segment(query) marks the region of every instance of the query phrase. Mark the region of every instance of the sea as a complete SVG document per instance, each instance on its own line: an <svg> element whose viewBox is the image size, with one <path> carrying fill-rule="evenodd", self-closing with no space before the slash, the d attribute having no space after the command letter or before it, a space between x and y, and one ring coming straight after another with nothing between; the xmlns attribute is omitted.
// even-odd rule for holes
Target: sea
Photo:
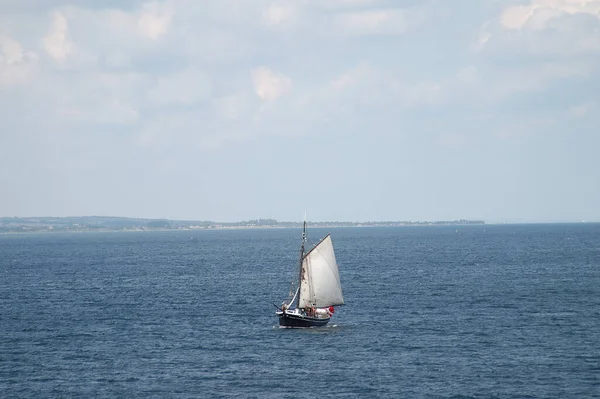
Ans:
<svg viewBox="0 0 600 399"><path fill-rule="evenodd" d="M309 243L314 243L331 231L346 305L338 307L328 327L307 329L280 329L274 307L288 297L291 281L297 276L301 233L298 229L264 229L14 234L0 235L0 398L567 398L600 398L600 224L567 224L374 227L309 229Z"/></svg>

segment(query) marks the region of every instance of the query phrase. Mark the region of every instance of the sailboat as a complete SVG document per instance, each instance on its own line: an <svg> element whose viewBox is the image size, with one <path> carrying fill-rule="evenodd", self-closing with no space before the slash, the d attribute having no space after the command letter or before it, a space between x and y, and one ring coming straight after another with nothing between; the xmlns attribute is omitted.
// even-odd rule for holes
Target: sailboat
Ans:
<svg viewBox="0 0 600 399"><path fill-rule="evenodd" d="M327 325L335 311L334 306L344 305L344 301L336 259L330 233L326 235L309 251L305 253L305 246L307 238L306 233L307 222L305 217L303 228L297 287L292 298L288 303L284 302L275 314L279 317L279 325L285 327L319 327Z"/></svg>

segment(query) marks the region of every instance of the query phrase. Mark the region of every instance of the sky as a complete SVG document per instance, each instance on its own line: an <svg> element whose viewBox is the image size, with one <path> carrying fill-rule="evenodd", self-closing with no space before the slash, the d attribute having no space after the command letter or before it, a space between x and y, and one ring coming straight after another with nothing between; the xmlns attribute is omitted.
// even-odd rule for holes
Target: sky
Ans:
<svg viewBox="0 0 600 399"><path fill-rule="evenodd" d="M201 0L128 1L0 0L0 216L75 216L92 215L230 221L266 218L301 220L306 210L309 220L338 221L478 219L493 222L600 221L600 0Z"/></svg>

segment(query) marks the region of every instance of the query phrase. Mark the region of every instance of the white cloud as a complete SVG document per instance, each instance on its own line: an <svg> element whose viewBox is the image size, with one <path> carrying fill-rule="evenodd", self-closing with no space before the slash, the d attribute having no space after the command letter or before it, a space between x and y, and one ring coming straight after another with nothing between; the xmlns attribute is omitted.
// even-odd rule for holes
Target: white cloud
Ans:
<svg viewBox="0 0 600 399"><path fill-rule="evenodd" d="M276 177L268 174L275 169L283 175L295 174L284 161L286 153L308 143L333 159L335 181L359 171L371 186L373 171L396 171L412 163L415 173L381 175L377 180L396 181L401 188L427 181L440 183L437 165L419 164L424 153L444 166L462 162L489 167L490 160L537 153L554 137L541 138L563 119L562 131L589 134L589 141L570 141L575 152L598 147L593 129L598 115L597 86L598 53L600 20L596 11L599 1L520 0L484 1L298 0L139 0L123 2L12 0L13 5L0 7L0 148L11 148L11 159L0 157L0 171L9 169L21 156L29 154L32 172L44 169L44 160L65 160L47 163L57 170L55 174L27 175L6 186L16 200L0 202L0 207L10 213L26 212L21 199L40 197L24 188L56 181L75 192L93 192L87 186L68 182L88 182L92 170L94 187L113 187L115 169L123 186L139 193L162 186L195 204L181 212L196 208L207 191L205 184L197 184L190 196L180 190L186 182L214 179L214 202L223 201L223 182L232 187L248 184L251 195L259 196L248 176L264 176L269 186ZM88 195L86 210L127 212L117 200L113 208L105 208L106 197ZM148 175L176 172L163 181L140 179L140 164ZM112 166L119 152L122 164L107 170L105 154L110 154ZM439 146L468 150L458 159ZM532 138L519 147L512 140L527 133ZM88 171L75 167L74 158L88 162ZM48 188L62 202L65 190ZM311 140L296 140L289 137L311 135ZM476 51L465 52L470 38ZM163 207L155 199L147 209ZM573 163L586 157L574 154ZM510 188L512 175L504 180ZM410 3L419 6L399 8Z"/></svg>
<svg viewBox="0 0 600 399"><path fill-rule="evenodd" d="M30 78L37 63L38 57L34 52L24 50L21 44L17 41L5 35L0 35L0 87L4 87L26 83Z"/></svg>
<svg viewBox="0 0 600 399"><path fill-rule="evenodd" d="M470 49L477 51L483 49L492 37L492 34L490 30L490 21L486 21L481 27L478 34L477 38L475 42L471 44Z"/></svg>
<svg viewBox="0 0 600 399"><path fill-rule="evenodd" d="M55 13L50 39L55 56L73 61L85 55L97 58L99 62L86 64L77 80L59 80L51 84L40 82L48 97L58 92L55 110L65 121L99 123L103 120L136 126L145 112L167 113L178 107L189 108L211 120L215 130L224 129L238 132L219 135L218 143L250 135L244 128L269 130L273 124L310 123L325 118L348 116L374 105L382 109L408 109L475 102L477 106L506 100L519 93L545 91L554 81L577 76L588 77L592 70L585 62L548 62L521 67L515 64L508 67L480 67L471 59L454 73L445 64L436 68L439 74L416 76L400 68L377 63L381 60L393 58L391 53L383 57L380 53L368 62L356 62L356 53L334 47L351 36L367 36L364 40L380 40L368 36L380 34L398 35L418 24L424 15L424 9L385 9L375 0L332 0L324 2L302 1L291 3L265 0L254 3L255 7L230 1L199 4L175 0L144 4L140 7L126 10L70 7ZM101 71L107 67L113 71L144 70L144 80L121 90ZM482 26L477 47L483 50L476 57L486 57L488 47L496 45L503 36L496 30L503 25L489 21ZM254 69L248 78L249 63L265 56L268 63L274 56L289 71L308 71L296 80L265 66ZM19 43L4 41L3 50L5 63L27 60L32 63ZM318 36L313 46L319 48L329 70L324 74L319 59L298 56ZM276 34L264 30L264 24L277 29L293 26L282 41ZM181 70L173 73L171 65L184 63ZM159 45L143 38L165 38ZM301 65L309 60L313 64L307 69ZM325 21L332 22L327 30L321 24ZM52 73L47 73L44 79L53 80ZM196 40L201 42L198 46L190 45ZM511 49L506 47L500 50L510 53ZM166 73L160 63L168 65ZM222 20L228 28L221 29Z"/></svg>
<svg viewBox="0 0 600 399"><path fill-rule="evenodd" d="M336 90L343 90L357 85L373 78L375 73L372 67L366 62L362 62L354 68L350 70L343 73L334 79L331 83L331 87Z"/></svg>
<svg viewBox="0 0 600 399"><path fill-rule="evenodd" d="M335 26L343 32L352 35L358 35L399 34L405 33L414 21L409 20L416 15L406 10L400 9L380 9L376 10L359 11L343 13L335 17Z"/></svg>
<svg viewBox="0 0 600 399"><path fill-rule="evenodd" d="M266 25L275 28L288 28L294 24L299 16L298 15L299 9L290 2L271 3L263 14L263 20Z"/></svg>
<svg viewBox="0 0 600 399"><path fill-rule="evenodd" d="M497 19L485 24L479 33L477 42L472 44L471 48L495 57L542 57L557 60L564 57L576 57L588 54L600 52L600 0L529 0L526 4L506 6L499 14Z"/></svg>
<svg viewBox="0 0 600 399"><path fill-rule="evenodd" d="M49 33L43 39L44 50L57 62L64 62L69 54L73 51L73 45L69 35L69 29L68 22L64 15L60 12L56 11L52 13L52 21Z"/></svg>
<svg viewBox="0 0 600 399"><path fill-rule="evenodd" d="M491 37L491 33L489 32L483 32L479 37L477 41L477 47L480 48L484 47Z"/></svg>
<svg viewBox="0 0 600 399"><path fill-rule="evenodd" d="M508 8L502 13L501 18L501 22L506 28L511 29L518 29L524 26L531 17L535 11L535 7L531 6L513 6Z"/></svg>
<svg viewBox="0 0 600 399"><path fill-rule="evenodd" d="M20 43L6 36L0 36L0 47L2 59L4 63L8 65L15 64L22 62L25 56L23 49Z"/></svg>
<svg viewBox="0 0 600 399"><path fill-rule="evenodd" d="M544 29L551 20L567 14L590 14L600 19L600 0L531 0L530 5L519 5L507 7L502 14L500 20L503 26L509 29L518 29L525 28L537 30Z"/></svg>
<svg viewBox="0 0 600 399"><path fill-rule="evenodd" d="M153 2L144 5L138 20L138 26L141 33L151 39L157 39L161 36L165 35L169 29L173 16L174 12L170 5L165 3Z"/></svg>
<svg viewBox="0 0 600 399"><path fill-rule="evenodd" d="M291 91L292 87L292 80L288 77L280 73L275 72L266 67L262 66L252 71L252 80L256 95L266 101L272 101Z"/></svg>

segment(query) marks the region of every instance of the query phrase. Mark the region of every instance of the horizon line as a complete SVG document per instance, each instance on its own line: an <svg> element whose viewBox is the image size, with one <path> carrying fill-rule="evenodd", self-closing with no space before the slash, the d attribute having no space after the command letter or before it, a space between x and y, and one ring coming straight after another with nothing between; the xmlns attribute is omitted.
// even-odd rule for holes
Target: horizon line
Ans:
<svg viewBox="0 0 600 399"><path fill-rule="evenodd" d="M403 220L397 219L378 220L374 219L368 220L307 220L307 223L407 223L425 223L465 221L470 222L482 222L485 224L558 224L581 223L600 223L600 220L572 220L570 219L556 220L549 219L541 220L517 218L513 219L492 219L488 220L481 218L447 218L445 219L407 219ZM62 219L75 218L108 218L121 219L144 220L162 220L178 222L192 222L231 223L239 223L251 221L272 220L278 223L302 223L301 219L297 221L291 220L281 220L276 218L270 217L251 218L243 220L228 221L213 219L189 218L151 217L127 216L101 215L95 215L90 215L49 216L0 216L0 219L30 219L41 218L45 219L50 218Z"/></svg>

